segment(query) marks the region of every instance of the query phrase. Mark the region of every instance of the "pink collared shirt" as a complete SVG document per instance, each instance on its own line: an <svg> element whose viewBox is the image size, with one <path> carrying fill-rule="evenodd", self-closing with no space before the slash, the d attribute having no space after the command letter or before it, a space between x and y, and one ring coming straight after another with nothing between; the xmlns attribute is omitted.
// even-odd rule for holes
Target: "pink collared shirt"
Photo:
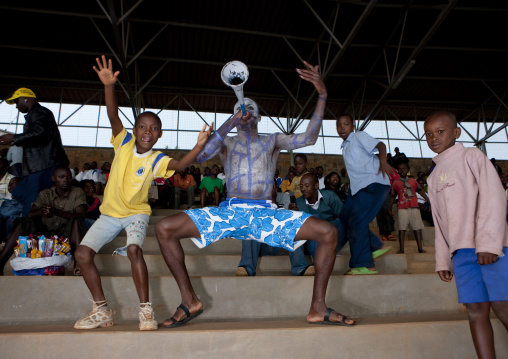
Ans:
<svg viewBox="0 0 508 359"><path fill-rule="evenodd" d="M478 148L465 148L460 142L433 158L436 166L427 180L435 227L436 267L436 272L442 270L452 270L452 264L451 257L454 251L464 248L476 248L476 252L486 252L501 255L503 247L508 247L508 226L506 220L506 201L503 197L503 189L497 173L487 157Z"/></svg>

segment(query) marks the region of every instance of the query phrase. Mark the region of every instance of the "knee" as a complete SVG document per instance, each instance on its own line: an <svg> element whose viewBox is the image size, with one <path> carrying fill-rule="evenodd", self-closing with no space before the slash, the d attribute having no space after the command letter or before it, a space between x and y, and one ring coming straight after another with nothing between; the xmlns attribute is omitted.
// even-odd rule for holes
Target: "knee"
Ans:
<svg viewBox="0 0 508 359"><path fill-rule="evenodd" d="M506 301L498 301L494 302L490 302L493 310L497 317L503 321L504 323L508 318L508 302Z"/></svg>
<svg viewBox="0 0 508 359"><path fill-rule="evenodd" d="M320 236L325 244L332 244L337 245L338 238L339 234L337 227L329 222L325 222L321 228L322 228L323 232Z"/></svg>
<svg viewBox="0 0 508 359"><path fill-rule="evenodd" d="M155 227L157 240L160 242L162 240L168 237L174 230L173 226L170 220L164 219L162 219L157 223Z"/></svg>
<svg viewBox="0 0 508 359"><path fill-rule="evenodd" d="M134 244L132 244L127 247L127 255L129 259L129 260L134 261L138 260L141 258L142 258L143 253L141 248L138 246Z"/></svg>
<svg viewBox="0 0 508 359"><path fill-rule="evenodd" d="M468 314L469 320L472 321L480 320L486 318L488 318L490 310L490 303L488 302L484 302L482 303L468 303L467 302L466 307Z"/></svg>
<svg viewBox="0 0 508 359"><path fill-rule="evenodd" d="M84 246L79 246L75 252L74 255L75 260L80 264L83 264L92 262L95 253L91 248Z"/></svg>

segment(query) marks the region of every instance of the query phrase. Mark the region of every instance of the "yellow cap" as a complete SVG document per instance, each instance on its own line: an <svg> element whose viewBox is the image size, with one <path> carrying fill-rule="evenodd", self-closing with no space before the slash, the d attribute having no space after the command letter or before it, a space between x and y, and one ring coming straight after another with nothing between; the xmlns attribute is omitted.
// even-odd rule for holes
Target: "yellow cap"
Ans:
<svg viewBox="0 0 508 359"><path fill-rule="evenodd" d="M14 100L21 97L27 97L36 98L36 97L33 91L27 88L18 88L11 97L6 100L6 103L11 105L14 104Z"/></svg>

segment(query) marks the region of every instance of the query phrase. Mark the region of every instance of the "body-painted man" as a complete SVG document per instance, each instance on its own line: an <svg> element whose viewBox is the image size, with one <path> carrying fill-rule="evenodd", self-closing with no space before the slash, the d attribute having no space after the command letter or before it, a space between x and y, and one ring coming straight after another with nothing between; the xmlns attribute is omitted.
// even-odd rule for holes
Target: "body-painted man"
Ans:
<svg viewBox="0 0 508 359"><path fill-rule="evenodd" d="M334 264L338 233L336 227L327 222L302 212L278 209L271 203L274 173L280 150L291 150L315 144L320 132L327 95L326 88L316 66L305 63L306 69L297 70L300 77L314 85L319 95L315 111L304 133L293 135L278 133L267 136L258 136L259 109L255 102L245 98L246 115L242 115L239 103L235 107L236 114L227 121L210 138L196 160L203 162L219 154L225 169L229 199L222 203L219 208L210 207L186 211L163 219L156 226L157 237L163 256L179 287L182 297L182 303L172 318L165 321L164 327L175 327L185 323L202 313L203 305L193 290L184 261L184 253L179 239L191 237L196 245L201 248L222 238L233 238L247 240L255 240L274 246L285 248L291 251L303 244L306 240L315 240L318 244L315 256L315 276L311 306L307 318L308 323L328 323L349 326L355 324L353 320L328 308L325 303L326 288ZM226 136L236 126L238 136L230 137Z"/></svg>

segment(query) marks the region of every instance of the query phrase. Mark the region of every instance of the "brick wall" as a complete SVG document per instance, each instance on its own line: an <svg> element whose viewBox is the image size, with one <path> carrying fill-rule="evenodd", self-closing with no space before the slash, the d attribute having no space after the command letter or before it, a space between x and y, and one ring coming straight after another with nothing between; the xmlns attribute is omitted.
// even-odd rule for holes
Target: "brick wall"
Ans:
<svg viewBox="0 0 508 359"><path fill-rule="evenodd" d="M95 160L100 168L105 161L112 162L114 155L113 149L107 148L65 147L68 156L72 167L78 167L81 169L85 162L90 162ZM341 168L345 167L343 157L338 155L306 154L309 163L309 167L315 167L319 165L323 166L325 175L332 171L338 172ZM432 164L432 159L410 158L411 173L416 173L419 171L427 172ZM282 153L279 157L277 168L279 168L281 174L285 174L290 166L290 157L288 153ZM214 164L222 165L218 156L202 164L193 163L195 166L200 167L202 172L206 166L210 167ZM164 150L163 152L176 159L180 159L187 151L177 150ZM503 169L503 172L508 172L508 161L497 161L498 165Z"/></svg>

